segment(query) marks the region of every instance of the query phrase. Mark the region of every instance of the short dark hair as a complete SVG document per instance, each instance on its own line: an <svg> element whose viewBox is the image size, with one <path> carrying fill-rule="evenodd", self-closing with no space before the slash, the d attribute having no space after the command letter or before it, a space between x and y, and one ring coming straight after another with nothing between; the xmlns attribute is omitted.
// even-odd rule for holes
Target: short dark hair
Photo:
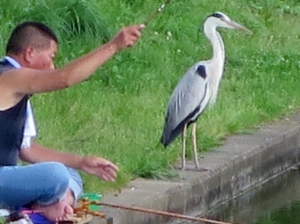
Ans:
<svg viewBox="0 0 300 224"><path fill-rule="evenodd" d="M27 47L32 46L38 48L46 48L50 46L50 40L54 40L58 45L58 39L53 30L44 24L39 22L27 21L16 26L12 32L7 44L6 49L6 53L19 54L23 52Z"/></svg>

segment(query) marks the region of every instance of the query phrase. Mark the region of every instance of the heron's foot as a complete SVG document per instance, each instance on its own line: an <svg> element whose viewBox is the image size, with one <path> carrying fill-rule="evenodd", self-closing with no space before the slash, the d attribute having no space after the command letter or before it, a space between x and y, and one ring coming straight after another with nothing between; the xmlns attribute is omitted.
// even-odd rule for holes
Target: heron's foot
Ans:
<svg viewBox="0 0 300 224"><path fill-rule="evenodd" d="M185 170L188 171L196 171L203 172L211 170L209 168L201 167L193 167L195 168L190 167L186 167Z"/></svg>
<svg viewBox="0 0 300 224"><path fill-rule="evenodd" d="M178 166L174 167L175 169L183 171L191 171L204 172L208 171L214 174L217 174L213 169L205 167L195 165L195 167L188 166L188 167L184 165L180 165L182 166Z"/></svg>
<svg viewBox="0 0 300 224"><path fill-rule="evenodd" d="M197 167L191 168L193 167L180 166L182 167L177 167L177 169L180 169L182 171L201 171L199 172L209 171L209 169L204 167Z"/></svg>
<svg viewBox="0 0 300 224"><path fill-rule="evenodd" d="M197 166L193 167L195 168L187 167L186 166L184 170L187 171L191 171L204 172L208 171L214 173L212 174L216 174L216 173L213 169L205 167Z"/></svg>

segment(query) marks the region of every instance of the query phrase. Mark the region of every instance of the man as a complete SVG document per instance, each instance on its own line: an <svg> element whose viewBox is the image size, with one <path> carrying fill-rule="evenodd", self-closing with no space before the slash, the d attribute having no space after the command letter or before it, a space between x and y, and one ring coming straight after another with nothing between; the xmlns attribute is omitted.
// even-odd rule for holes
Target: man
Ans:
<svg viewBox="0 0 300 224"><path fill-rule="evenodd" d="M72 206L82 191L81 180L75 169L81 170L89 174L93 174L106 181L114 181L117 175L118 167L111 162L103 158L95 156L83 156L55 151L35 143L32 138L36 133L32 118L29 99L32 94L54 91L70 87L88 78L99 67L119 51L127 47L133 46L140 37L144 25L136 25L123 28L112 40L59 69L55 69L53 61L57 51L58 40L53 31L45 25L37 22L24 22L14 29L9 39L6 50L6 56L0 63L0 196L0 206L15 209L26 206L43 213L48 220L56 221L63 220L73 213ZM17 166L18 159L32 164L31 165Z"/></svg>

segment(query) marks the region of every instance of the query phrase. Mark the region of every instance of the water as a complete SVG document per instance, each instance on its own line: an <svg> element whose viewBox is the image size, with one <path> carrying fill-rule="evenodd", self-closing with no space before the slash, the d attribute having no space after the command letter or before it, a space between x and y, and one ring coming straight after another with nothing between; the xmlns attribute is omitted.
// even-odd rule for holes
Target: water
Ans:
<svg viewBox="0 0 300 224"><path fill-rule="evenodd" d="M205 218L222 221L234 224L300 224L300 173L298 169L296 169L283 174L256 188L212 210L212 211L205 215ZM183 222L186 223L193 223L191 222Z"/></svg>
<svg viewBox="0 0 300 224"><path fill-rule="evenodd" d="M299 220L295 217L291 217L291 212L296 211L300 214L300 174L298 170L293 170L280 176L253 190L239 197L216 209L208 215L221 220L225 220L231 223L260 224L269 224L273 223L280 224L290 224L294 223L300 224ZM283 221L286 217L290 220ZM292 223L291 218L296 218Z"/></svg>

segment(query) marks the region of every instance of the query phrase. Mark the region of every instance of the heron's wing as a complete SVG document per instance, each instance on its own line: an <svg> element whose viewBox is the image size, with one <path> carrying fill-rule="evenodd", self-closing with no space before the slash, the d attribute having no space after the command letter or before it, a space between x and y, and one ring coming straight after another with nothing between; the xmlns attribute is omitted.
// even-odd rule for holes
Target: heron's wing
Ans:
<svg viewBox="0 0 300 224"><path fill-rule="evenodd" d="M170 98L166 114L164 130L161 142L166 146L172 142L182 131L185 124L189 124L197 119L199 115L203 112L206 107L208 103L210 98L209 93L209 88L205 67L201 63L197 63L188 70L188 71L179 82L175 88Z"/></svg>

